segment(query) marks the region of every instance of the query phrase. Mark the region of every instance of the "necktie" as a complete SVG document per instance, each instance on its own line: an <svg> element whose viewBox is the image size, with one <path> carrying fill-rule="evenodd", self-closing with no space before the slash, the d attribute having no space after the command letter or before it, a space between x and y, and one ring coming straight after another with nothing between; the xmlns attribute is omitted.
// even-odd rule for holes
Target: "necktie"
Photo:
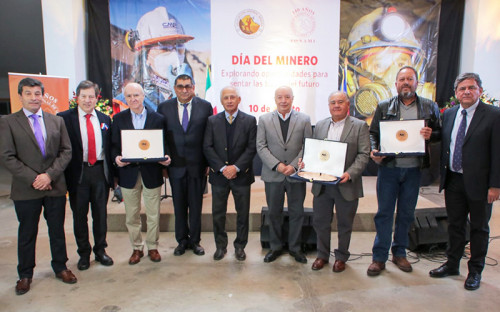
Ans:
<svg viewBox="0 0 500 312"><path fill-rule="evenodd" d="M229 124L232 124L233 122L233 116L231 115L229 115Z"/></svg>
<svg viewBox="0 0 500 312"><path fill-rule="evenodd" d="M464 108L461 112L462 116L462 120L459 126L459 127L456 138L455 144L452 164L454 171L460 171L462 168L462 150L466 127L467 121L466 119L467 113L465 109Z"/></svg>
<svg viewBox="0 0 500 312"><path fill-rule="evenodd" d="M187 131L189 120L188 112L187 107L189 103L185 103L187 104L182 104L184 107L182 119L182 127L185 133Z"/></svg>
<svg viewBox="0 0 500 312"><path fill-rule="evenodd" d="M94 129L91 120L90 121L91 114L87 114L85 115L86 119L86 123L88 142L88 162L91 166L92 165L96 163L96 153L95 138Z"/></svg>
<svg viewBox="0 0 500 312"><path fill-rule="evenodd" d="M39 117L38 115L34 114L30 115L30 116L33 120L33 125L35 137L36 139L42 154L45 158L45 146L42 129L38 119Z"/></svg>

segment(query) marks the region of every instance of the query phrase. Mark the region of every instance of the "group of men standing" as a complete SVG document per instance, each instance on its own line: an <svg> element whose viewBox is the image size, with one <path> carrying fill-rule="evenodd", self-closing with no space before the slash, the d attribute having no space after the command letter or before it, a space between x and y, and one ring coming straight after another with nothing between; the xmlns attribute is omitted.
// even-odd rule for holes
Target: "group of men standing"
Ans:
<svg viewBox="0 0 500 312"><path fill-rule="evenodd" d="M305 182L289 177L305 166L302 160L304 138L335 140L347 144L345 168L336 185L313 184L313 226L317 235L317 257L311 268L318 271L329 263L333 208L337 211L338 246L334 251L333 272L343 272L350 255L349 248L354 219L363 189L361 176L370 158L379 165L377 184L378 211L375 217L376 235L373 247L373 261L366 272L370 276L380 275L391 250L393 263L404 272L412 272L412 266L406 258L408 235L418 197L421 169L429 166L429 142L441 140L441 178L440 189L444 189L449 225L448 262L429 273L432 278L459 274L459 264L466 242L465 227L469 215L471 254L465 288L471 290L479 288L487 250L492 203L500 196L500 163L494 159L500 152L500 109L481 103L482 84L478 74L466 73L456 78L455 93L461 104L444 112L442 127L436 103L416 95L418 80L416 69L405 65L399 70L395 84L399 95L379 103L370 127L364 122L349 115L349 97L343 92L333 91L328 98L330 116L318 122L313 133L309 116L292 109L294 97L291 87L283 86L274 91L277 110L260 116L258 126L255 118L237 109L241 99L238 89L227 86L220 91L220 99L225 111L214 116L210 103L195 96L193 79L187 75L177 76L174 87L177 97L162 103L155 112L144 106L144 91L140 84L130 83L122 90L129 109L115 115L113 120L95 109L99 92L97 85L83 80L76 89L78 107L58 114L59 118L40 110L44 89L42 83L29 77L20 81L18 91L23 109L0 120L0 158L13 176L11 195L19 222L18 251L19 260L16 293L20 295L29 291L35 264L35 245L42 206L48 226L54 272L64 283L76 283L77 279L66 266L67 257L64 229L66 190L73 211L74 233L79 253L78 270L88 270L92 251L96 261L107 266L113 265L113 260L106 252L108 190L118 184L122 190L126 214L126 224L133 251L128 263L132 265L139 263L144 255L144 243L151 261L162 261L158 248L161 187L168 175L172 191L175 216L175 237L178 244L173 255L180 256L189 248L198 256L206 253L200 244L202 204L205 178L208 173L212 189L212 208L215 245L214 260L222 260L227 252L228 238L225 228L228 195L233 194L237 216L236 238L233 242L236 260L244 261L249 229L250 187L255 180L252 165L255 154L259 155L263 164L261 177L264 182L269 215L270 249L263 262L273 262L282 254L287 241L289 254L299 263L308 263L301 247L301 232L304 216ZM380 146L380 121L425 119L425 126L419 131L426 143L425 156L403 158L376 156ZM122 158L122 130L157 129L164 133L164 160L157 162L128 162ZM283 237L283 213L285 193L288 201L289 225L288 238ZM141 234L141 193L144 201L147 229L145 242ZM89 204L93 221L94 246L89 242L88 220Z"/></svg>

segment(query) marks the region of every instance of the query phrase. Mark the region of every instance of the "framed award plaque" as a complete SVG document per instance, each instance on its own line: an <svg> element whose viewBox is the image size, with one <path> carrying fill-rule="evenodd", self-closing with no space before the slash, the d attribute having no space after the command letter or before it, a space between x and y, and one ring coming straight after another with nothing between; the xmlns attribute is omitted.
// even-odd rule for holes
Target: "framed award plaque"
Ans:
<svg viewBox="0 0 500 312"><path fill-rule="evenodd" d="M127 162L157 162L167 160L164 156L163 133L162 129L147 129L143 130L121 130L122 156L122 161Z"/></svg>
<svg viewBox="0 0 500 312"><path fill-rule="evenodd" d="M425 138L420 134L420 130L425 126L425 120L421 120L412 120L390 121L380 121L380 151L373 155L380 156L394 156L398 157L417 156L425 155Z"/></svg>

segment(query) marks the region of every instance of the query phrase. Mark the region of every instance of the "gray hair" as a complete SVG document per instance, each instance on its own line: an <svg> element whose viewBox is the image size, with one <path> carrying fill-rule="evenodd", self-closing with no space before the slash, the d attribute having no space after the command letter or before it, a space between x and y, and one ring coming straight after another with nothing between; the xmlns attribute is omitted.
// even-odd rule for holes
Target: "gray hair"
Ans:
<svg viewBox="0 0 500 312"><path fill-rule="evenodd" d="M231 86L226 86L222 88L220 92L220 97L222 100L222 95L223 91L230 89L235 91L238 97L241 97L240 94L239 90L235 87Z"/></svg>
<svg viewBox="0 0 500 312"><path fill-rule="evenodd" d="M470 79L474 79L476 82L478 86L478 87L482 89L482 82L478 74L474 73L461 73L456 79L454 83L454 90L456 90L459 84L465 80Z"/></svg>

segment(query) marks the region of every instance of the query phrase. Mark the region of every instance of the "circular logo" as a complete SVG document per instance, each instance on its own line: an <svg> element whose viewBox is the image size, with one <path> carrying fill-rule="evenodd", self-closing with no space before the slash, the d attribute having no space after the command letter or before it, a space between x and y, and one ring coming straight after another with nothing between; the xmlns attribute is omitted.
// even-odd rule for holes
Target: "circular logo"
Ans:
<svg viewBox="0 0 500 312"><path fill-rule="evenodd" d="M316 22L314 16L314 10L307 8L303 8L301 9L297 9L293 12L294 16L291 24L292 30L296 36L301 37L309 37L314 31L316 27Z"/></svg>
<svg viewBox="0 0 500 312"><path fill-rule="evenodd" d="M139 141L139 145L138 143L140 149L143 150L148 150L150 146L150 142L149 141L144 139L144 140Z"/></svg>
<svg viewBox="0 0 500 312"><path fill-rule="evenodd" d="M404 130L399 130L398 132L397 130L396 136L397 140L402 141L406 141L408 137L408 133Z"/></svg>
<svg viewBox="0 0 500 312"><path fill-rule="evenodd" d="M322 161L328 161L330 159L330 155L328 151L324 150L322 151L320 151L319 158Z"/></svg>
<svg viewBox="0 0 500 312"><path fill-rule="evenodd" d="M264 20L262 15L258 11L251 9L247 9L240 12L236 16L234 25L237 32L242 37L251 39L257 37L262 33L264 26Z"/></svg>

